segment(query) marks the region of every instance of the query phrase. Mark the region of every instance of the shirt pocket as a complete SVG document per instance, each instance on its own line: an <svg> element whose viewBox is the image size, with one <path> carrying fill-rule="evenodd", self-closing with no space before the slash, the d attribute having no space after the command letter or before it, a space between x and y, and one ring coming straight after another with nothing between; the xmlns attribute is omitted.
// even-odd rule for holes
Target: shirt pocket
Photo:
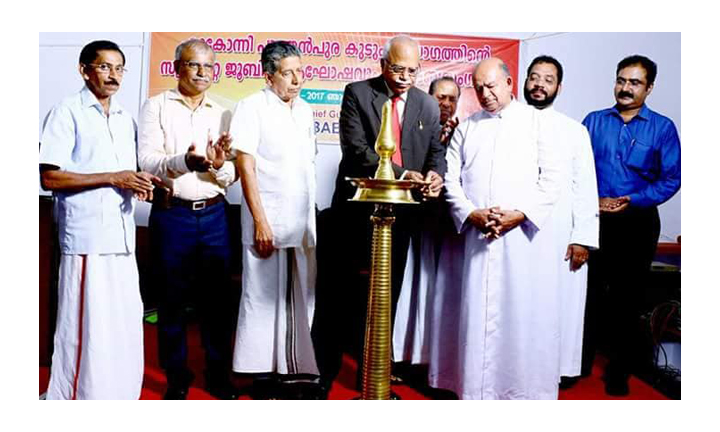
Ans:
<svg viewBox="0 0 720 432"><path fill-rule="evenodd" d="M634 141L627 153L625 162L628 167L641 174L649 174L653 164L653 149L651 146L639 141Z"/></svg>

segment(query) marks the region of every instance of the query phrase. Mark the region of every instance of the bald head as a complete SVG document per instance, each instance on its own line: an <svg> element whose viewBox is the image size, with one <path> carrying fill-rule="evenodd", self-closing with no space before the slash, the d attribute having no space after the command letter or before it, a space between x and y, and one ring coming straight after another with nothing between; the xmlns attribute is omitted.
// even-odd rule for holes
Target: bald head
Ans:
<svg viewBox="0 0 720 432"><path fill-rule="evenodd" d="M506 64L499 58L492 57L479 62L476 66L473 75L473 84L480 104L483 109L490 113L498 113L510 103L512 99L512 95L513 81L508 68Z"/></svg>
<svg viewBox="0 0 720 432"><path fill-rule="evenodd" d="M400 94L406 92L414 85L419 67L420 56L419 45L416 41L408 36L400 35L391 39L385 44L383 57L381 61L382 74L388 86L393 93Z"/></svg>

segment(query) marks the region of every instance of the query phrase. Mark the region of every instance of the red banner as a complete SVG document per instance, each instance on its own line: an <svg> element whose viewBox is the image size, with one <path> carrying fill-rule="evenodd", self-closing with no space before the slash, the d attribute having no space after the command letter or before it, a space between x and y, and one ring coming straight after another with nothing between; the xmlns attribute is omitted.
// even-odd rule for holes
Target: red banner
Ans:
<svg viewBox="0 0 720 432"><path fill-rule="evenodd" d="M269 41L284 40L295 44L302 53L306 81L300 96L314 108L316 129L319 143L338 143L339 114L344 86L351 82L367 79L380 74L380 62L385 42L397 33L152 33L150 63L149 97L176 86L176 80L173 65L175 46L192 36L204 39L216 52L214 84L207 93L228 109L233 109L237 101L265 87L259 53ZM507 64L516 83L518 74L519 40L437 35L416 33L408 34L419 41L421 54L421 69L417 79L417 87L426 91L433 79L443 76L450 76L456 79L462 91L457 114L461 119L480 109L472 85L472 71L476 63L487 57L499 57Z"/></svg>

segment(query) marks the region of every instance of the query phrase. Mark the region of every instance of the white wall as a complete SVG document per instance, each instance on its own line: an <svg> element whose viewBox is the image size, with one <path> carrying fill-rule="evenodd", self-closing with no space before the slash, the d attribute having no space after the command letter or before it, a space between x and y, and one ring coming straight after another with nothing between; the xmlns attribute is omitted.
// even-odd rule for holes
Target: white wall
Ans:
<svg viewBox="0 0 720 432"><path fill-rule="evenodd" d="M552 55L560 60L565 69L564 88L556 103L557 109L580 121L588 112L614 105L612 90L616 63L624 56L637 53L646 55L658 63L659 71L654 91L647 101L650 107L674 120L679 132L681 131L680 112L680 33L488 33L457 33L467 35L521 39L520 54L520 82L524 81L527 65L531 59L540 54ZM128 72L117 96L119 100L136 118L147 92L147 67L150 37L147 33L130 32L126 33L40 33L40 70L53 72L40 75L39 132L42 127L42 121L50 108L64 97L80 89L83 84L77 69L78 58L81 48L90 41L97 39L113 40L120 45L126 55ZM338 146L320 143L317 161L318 185L317 198L320 209L329 207L341 153ZM680 232L680 192L674 198L660 207L662 223L661 241L673 241ZM135 217L139 225L146 225L150 206L142 202ZM240 203L241 189L235 184L229 191L228 198L231 203Z"/></svg>
<svg viewBox="0 0 720 432"><path fill-rule="evenodd" d="M681 64L680 33L566 33L525 40L519 82L524 82L527 66L534 57L545 54L557 58L564 67L563 89L555 103L556 109L580 121L590 112L615 105L613 93L616 66L621 59L632 54L645 55L658 64L658 73L653 91L646 102L649 107L673 120L681 137L681 99L680 78ZM661 219L661 241L674 242L681 231L681 199L679 191L673 198L659 207Z"/></svg>

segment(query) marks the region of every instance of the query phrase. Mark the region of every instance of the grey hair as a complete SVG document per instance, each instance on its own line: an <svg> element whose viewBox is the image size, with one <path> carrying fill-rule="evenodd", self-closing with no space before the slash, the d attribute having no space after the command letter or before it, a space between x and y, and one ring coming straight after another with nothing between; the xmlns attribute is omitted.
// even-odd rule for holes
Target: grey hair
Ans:
<svg viewBox="0 0 720 432"><path fill-rule="evenodd" d="M176 47L175 54L175 60L177 61L181 60L182 52L187 48L199 48L199 49L212 52L214 58L215 54L213 48L200 38L192 37L182 42Z"/></svg>
<svg viewBox="0 0 720 432"><path fill-rule="evenodd" d="M389 52L392 45L398 40L405 39L414 42L417 46L419 51L420 46L416 40L409 36L404 34L400 34L395 36L390 39L384 44L383 49L382 59L386 61L388 60Z"/></svg>
<svg viewBox="0 0 720 432"><path fill-rule="evenodd" d="M451 82L455 85L458 91L458 98L460 97L461 93L461 89L460 87L453 77L449 76L443 76L433 80L430 84L428 92L428 94L433 95L436 89L437 84L444 81Z"/></svg>
<svg viewBox="0 0 720 432"><path fill-rule="evenodd" d="M302 57L300 50L294 45L285 41L276 41L268 44L264 47L261 56L261 61L263 72L272 75L279 69L279 63L283 58L292 57Z"/></svg>

